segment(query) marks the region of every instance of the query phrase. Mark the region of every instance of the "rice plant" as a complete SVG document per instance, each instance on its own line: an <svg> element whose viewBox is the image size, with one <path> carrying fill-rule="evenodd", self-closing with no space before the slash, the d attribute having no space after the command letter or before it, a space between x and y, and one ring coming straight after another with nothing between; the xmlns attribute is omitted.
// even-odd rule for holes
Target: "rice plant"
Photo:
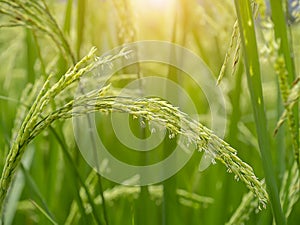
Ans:
<svg viewBox="0 0 300 225"><path fill-rule="evenodd" d="M138 224L299 224L299 178L300 162L298 101L300 94L299 70L297 62L299 58L299 1L260 1L240 0L230 1L180 0L154 1L123 0L115 1L0 0L0 104L1 108L0 139L0 221L2 225L19 224ZM114 167L113 160L134 171ZM108 158L103 149L114 159ZM157 167L162 162L170 162Z"/></svg>

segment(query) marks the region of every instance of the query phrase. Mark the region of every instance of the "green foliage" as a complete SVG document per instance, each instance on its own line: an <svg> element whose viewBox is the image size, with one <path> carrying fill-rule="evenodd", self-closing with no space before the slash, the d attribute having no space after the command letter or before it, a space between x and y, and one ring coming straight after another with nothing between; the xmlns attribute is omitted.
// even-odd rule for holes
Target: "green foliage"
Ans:
<svg viewBox="0 0 300 225"><path fill-rule="evenodd" d="M18 224L146 224L145 219L150 224L287 224L299 224L299 137L298 104L300 93L300 83L296 76L297 67L292 56L293 49L298 50L292 41L292 34L299 35L297 23L291 27L285 21L285 11L281 1L270 0L273 17L269 18L264 1L235 0L235 6L229 1L198 1L194 0L148 1L128 0L104 1L92 0L88 1L0 0L0 106L1 110L0 119L0 174L0 222L5 225ZM197 151L184 168L170 179L159 184L140 187L118 185L103 178L88 165L77 149L70 127L70 118L98 112L102 115L97 128L115 155L129 161L147 162L152 155L145 157L125 150L112 133L109 114L115 112L128 114L138 125L131 130L144 138L149 134L147 127L149 123L159 124L167 129L167 134L162 145L158 147L159 154L165 158L172 151L179 135L196 147ZM139 63L123 69L106 81L104 76L95 78L95 82L104 83L101 88L75 96L76 88L80 80L91 75L97 68L110 66L113 62L130 58L132 52L124 48L113 55L98 57L95 52L104 52L119 45L145 39L164 40L187 47L202 57L215 76L218 85L225 92L229 115L227 119L228 131L223 139L217 136L209 127L209 110L203 93L195 93L193 82L185 77L183 72L171 66L152 63ZM119 96L121 88L129 82L150 75L165 77L182 86L195 100L198 112L201 116L200 123L167 101L154 96L138 97ZM199 163L205 156L214 164L203 172L199 172ZM273 152L276 141L280 143ZM279 165L272 163L276 157ZM144 91L142 84L137 91ZM272 136L274 128L278 136ZM282 126L287 119L288 127ZM274 114L281 115L279 120Z"/></svg>

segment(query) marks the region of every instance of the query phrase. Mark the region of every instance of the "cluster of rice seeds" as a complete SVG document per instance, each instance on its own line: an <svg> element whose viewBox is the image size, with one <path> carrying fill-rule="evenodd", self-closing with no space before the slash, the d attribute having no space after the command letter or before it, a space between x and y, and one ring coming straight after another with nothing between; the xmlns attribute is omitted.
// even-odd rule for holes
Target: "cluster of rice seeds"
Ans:
<svg viewBox="0 0 300 225"><path fill-rule="evenodd" d="M282 179L282 182L280 190L280 198L283 210L286 218L288 218L294 206L297 202L300 196L299 195L300 188L299 185L299 171L296 163L294 163L291 169L286 171ZM249 218L252 212L254 212L257 208L258 203L257 199L252 192L247 192L249 193L245 194L240 205L239 206L226 224L227 225L240 225L244 224Z"/></svg>
<svg viewBox="0 0 300 225"><path fill-rule="evenodd" d="M284 121L285 116L288 120L289 129L291 134L292 139L292 143L294 151L295 159L299 166L299 154L298 137L296 136L297 132L294 131L298 128L297 127L292 110L292 108L295 103L295 96L297 100L297 98L295 95L295 90L297 91L299 85L296 83L290 92L290 90L288 82L288 76L283 56L277 56L275 60L275 64L274 65L276 74L278 75L280 89L283 101L285 104L285 110L282 117L279 120L274 132L275 134L279 131L278 130Z"/></svg>
<svg viewBox="0 0 300 225"><path fill-rule="evenodd" d="M12 145L16 138L19 130L25 117L30 105L33 101L42 85L42 78L34 83L34 85L30 84L30 83L26 85L25 89L23 90L21 95L20 104L17 110L12 131L11 145Z"/></svg>
<svg viewBox="0 0 300 225"><path fill-rule="evenodd" d="M279 50L280 42L275 40L274 33L271 33L267 40L266 38L266 43L261 52L265 56L269 59L271 64L273 64L275 72L278 78L280 91L281 93L282 99L284 103L285 109L274 130L274 134L276 135L279 129L286 119L288 119L288 124L289 130L291 134L292 139L292 143L294 151L295 159L299 165L299 154L298 137L296 136L297 132L295 132L297 128L294 116L292 111L293 107L297 100L297 88L299 90L298 79L295 80L290 89L288 78L288 73L283 55L279 54Z"/></svg>
<svg viewBox="0 0 300 225"><path fill-rule="evenodd" d="M229 47L226 52L225 56L220 72L217 80L217 84L219 84L224 76L225 75L225 71L227 67L231 54L231 53L233 50L234 46L236 46L236 48L234 52L234 56L232 68L232 74L234 74L235 69L236 71L236 66L239 60L240 48L241 43L239 29L238 25L238 21L236 20L234 24L230 42Z"/></svg>
<svg viewBox="0 0 300 225"><path fill-rule="evenodd" d="M280 193L280 197L283 208L286 218L288 218L292 210L294 205L295 205L299 198L299 172L298 167L296 163L294 163L290 171L286 171L283 177L282 182Z"/></svg>
<svg viewBox="0 0 300 225"><path fill-rule="evenodd" d="M48 77L31 106L20 126L19 127L20 121L16 122L16 125L19 129L16 135L14 134L15 138L7 157L0 181L0 212L2 209L4 200L13 177L14 177L15 171L20 162L26 147L30 141L46 128L54 121L61 118L64 118L64 114L68 111L60 110L55 110L50 113L53 117L44 115L45 111L49 108L49 102L53 101L55 97L62 93L64 89L68 88L70 85L79 80L82 75L90 71L95 67L110 63L114 60L121 57L127 56L127 52L121 49L120 53L112 56L107 56L103 58L99 58L95 56L96 48L93 48L87 56L80 61L58 80L55 84L50 87L51 76ZM61 108L71 110L73 101L66 103L66 107ZM20 114L20 118L25 116ZM36 91L31 92L36 94Z"/></svg>
<svg viewBox="0 0 300 225"><path fill-rule="evenodd" d="M226 224L227 225L244 225L247 220L249 220L251 213L257 209L258 202L253 193L252 192L248 192L248 193L244 195L241 203L237 209L234 212L230 219Z"/></svg>
<svg viewBox="0 0 300 225"><path fill-rule="evenodd" d="M232 75L236 73L235 72L237 68L238 63L240 60L241 41L240 32L238 24L238 21L236 20L233 26L233 30L230 41L229 47L226 52L225 56L219 75L218 74L217 84L221 84L220 83L223 78L224 77L226 68L231 57L231 52L234 52L233 57L232 68ZM254 2L253 1L252 6L254 17L256 18L258 14L258 10L260 9L260 14L262 14L262 12L265 12L265 4L261 3L265 1L258 0L260 1ZM234 46L236 46L235 48L234 50Z"/></svg>
<svg viewBox="0 0 300 225"><path fill-rule="evenodd" d="M298 100L300 96L300 87L299 78L297 78L293 84L293 86L289 92L290 92L286 99L287 99L285 106L285 108L286 108L278 122L276 127L275 132L276 133L280 127L285 121L288 117L288 111L291 111L292 109L298 101Z"/></svg>
<svg viewBox="0 0 300 225"><path fill-rule="evenodd" d="M109 91L110 86L105 87L99 91L95 91L77 98L68 102L63 106L51 112L47 115L43 114L51 101L65 89L70 85L79 79L82 75L91 70L96 66L100 66L108 63L117 58L127 56L128 52L122 50L119 54L101 59L96 58L95 53L96 49L92 49L90 53L66 73L60 80L50 87L49 83L51 78L48 78L44 84L42 89L36 98L23 122L7 158L0 182L0 207L2 208L4 199L16 169L29 142L56 120L69 118L73 116L83 115L92 112L119 112L128 113L142 118L146 121L153 121L165 126L173 137L179 134L186 138L187 142L191 142L198 146L199 151L203 150L211 156L212 160L219 160L227 167L228 171L234 173L237 180L242 180L247 186L257 197L261 205L265 207L268 197L266 192L250 166L237 157L237 152L221 139L216 136L207 128L198 122L193 120L179 110L178 108L171 105L167 102L157 98L138 98L106 96L114 93Z"/></svg>
<svg viewBox="0 0 300 225"><path fill-rule="evenodd" d="M266 4L265 0L255 0L255 2L257 5L259 16L262 18L260 19L265 19L266 17Z"/></svg>
<svg viewBox="0 0 300 225"><path fill-rule="evenodd" d="M49 36L53 40L57 47L65 58L67 62L73 64L75 63L75 59L69 45L55 20L51 14L44 0L0 0L0 13L10 17L11 21L9 24L1 25L9 27L19 26L23 26L34 30L43 32Z"/></svg>
<svg viewBox="0 0 300 225"><path fill-rule="evenodd" d="M117 12L118 20L118 35L119 43L121 44L128 43L132 42L136 40L136 30L134 20L134 13L133 13L130 0L114 0L112 1Z"/></svg>
<svg viewBox="0 0 300 225"><path fill-rule="evenodd" d="M260 182L255 176L252 168L236 156L237 152L221 139L216 136L207 128L198 122L191 119L177 108L162 100L157 98L143 98L115 97L110 94L116 93L114 90L110 91L108 86L102 90L78 97L77 99L73 100L51 113L45 116L43 121L39 123L31 133L30 140L32 139L53 122L58 119L66 119L74 116L78 116L93 112L101 112L105 113L114 112L119 112L128 113L136 117L141 117L147 121L152 121L165 126L173 137L179 134L184 136L188 143L194 143L201 152L203 150L210 155L213 161L218 160L222 162L226 166L228 171L235 174L235 179L243 181L247 186L258 198L263 207L267 201L267 194L264 188L263 189Z"/></svg>
<svg viewBox="0 0 300 225"><path fill-rule="evenodd" d="M63 118L69 118L73 116L83 115L87 113L100 111L105 113L114 112L119 112L128 113L136 117L141 117L147 121L154 122L162 125L167 128L172 137L179 134L183 136L187 141L187 143L191 142L197 146L200 151L204 150L208 154L209 154L214 162L215 159L220 161L227 167L228 171L234 173L236 180L242 180L247 186L258 198L264 208L267 201L267 194L260 182L253 173L253 169L247 164L237 157L237 152L221 139L216 136L207 128L198 122L193 120L173 106L163 100L156 98L139 98L104 96L98 97L97 93L80 99L80 101L76 100L73 105L73 109L75 108L76 114L70 109L62 109L63 113L59 113L65 117ZM57 115L50 115L49 118L57 117Z"/></svg>
<svg viewBox="0 0 300 225"><path fill-rule="evenodd" d="M298 168L296 163L294 163L291 169L286 171L282 179L282 182L280 190L280 198L283 210L286 218L288 218L294 206L297 202L299 198L299 173ZM247 192L249 193L245 194L240 205L239 206L226 224L227 225L235 225L244 224L249 218L252 212L254 212L257 208L258 202L257 200L252 192Z"/></svg>

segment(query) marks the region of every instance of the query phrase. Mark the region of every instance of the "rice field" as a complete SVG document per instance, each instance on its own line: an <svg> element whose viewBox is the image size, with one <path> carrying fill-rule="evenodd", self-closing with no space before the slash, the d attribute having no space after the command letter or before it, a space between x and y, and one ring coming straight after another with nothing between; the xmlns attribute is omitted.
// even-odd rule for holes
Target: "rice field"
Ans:
<svg viewBox="0 0 300 225"><path fill-rule="evenodd" d="M54 224L141 225L224 224L229 225L258 224L297 225L300 218L299 192L300 148L298 99L300 95L299 69L300 49L300 0L279 1L247 0L221 1L185 0L0 0L0 221L2 225L23 224Z"/></svg>

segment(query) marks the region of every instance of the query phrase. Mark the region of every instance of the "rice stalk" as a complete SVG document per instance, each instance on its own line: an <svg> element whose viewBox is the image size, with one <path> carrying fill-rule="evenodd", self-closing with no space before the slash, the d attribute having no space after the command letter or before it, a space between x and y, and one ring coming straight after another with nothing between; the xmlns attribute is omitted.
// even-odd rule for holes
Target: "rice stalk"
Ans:
<svg viewBox="0 0 300 225"><path fill-rule="evenodd" d="M248 192L248 193L244 195L241 203L237 209L234 212L230 219L226 224L227 225L244 225L247 220L249 220L251 213L256 209L258 204L257 200L252 192Z"/></svg>
<svg viewBox="0 0 300 225"><path fill-rule="evenodd" d="M233 67L234 69L238 62L238 58L240 47L240 36L239 32L238 21L236 20L233 26L233 30L230 41L228 49L227 49L223 63L221 67L220 73L219 73L217 81L217 85L219 85L225 74L225 71L229 61L231 53L233 50L235 44L236 46L234 57ZM232 70L234 71L236 69Z"/></svg>
<svg viewBox="0 0 300 225"><path fill-rule="evenodd" d="M286 71L284 74L284 78L280 77L280 79L285 79L288 84L285 85L291 85L296 77L295 67L292 53L293 54L291 42L291 34L287 28L286 19L283 8L283 3L280 1L270 0L270 4L272 13L277 16L272 16L272 20L274 25L274 32L276 41L280 44L278 50L278 55L281 59L282 63L281 64ZM293 136L293 143L295 159L297 163L300 171L300 160L299 153L300 149L299 140L299 131L298 126L299 122L298 107L294 107L291 113L287 112L288 113L289 125ZM286 100L283 95L283 101L286 102Z"/></svg>
<svg viewBox="0 0 300 225"><path fill-rule="evenodd" d="M288 218L294 206L297 202L299 198L299 173L298 168L296 163L294 163L293 167L285 172L282 183L280 191L280 197L283 210L286 218ZM225 225L243 225L249 219L251 214L257 209L258 202L253 193L249 192L244 195L242 200L240 204L233 214L230 219Z"/></svg>
<svg viewBox="0 0 300 225"><path fill-rule="evenodd" d="M114 112L119 112L128 113L137 117L143 117L145 120L157 122L164 125L169 131L171 133L175 135L179 134L184 136L188 140L194 142L198 147L200 151L204 151L216 159L222 162L227 168L229 172L233 172L235 174L235 178L243 181L249 189L253 191L259 199L261 203L264 207L268 196L255 176L251 167L236 156L236 151L225 142L213 134L210 130L199 123L191 119L185 114L181 112L176 108L163 100L156 98L140 98L136 99L129 97L101 96L100 97L98 91L89 95L81 96L46 116L42 123L35 127L31 134L30 139L32 139L54 121L58 119L67 119L76 116L84 115L93 112L101 112L105 113Z"/></svg>
<svg viewBox="0 0 300 225"><path fill-rule="evenodd" d="M32 138L32 133L41 121L39 121L43 114L44 111L51 101L65 89L75 82L84 74L92 69L96 66L104 65L120 57L123 57L128 53L123 50L120 53L113 56L108 56L101 59L97 58L95 54L96 50L97 49L93 48L88 55L81 60L56 82L54 85L50 87L50 81L52 76L48 77L39 93L35 99L20 127L7 157L0 181L0 212L3 206L3 202L8 190L15 172L16 168L19 164L26 147ZM47 126L48 126L52 123L48 123Z"/></svg>
<svg viewBox="0 0 300 225"><path fill-rule="evenodd" d="M232 75L234 75L236 72L238 65L238 64L240 61L241 43L241 39L239 34L237 41L236 46L233 57L232 71Z"/></svg>
<svg viewBox="0 0 300 225"><path fill-rule="evenodd" d="M131 0L113 0L112 2L116 11L117 17L117 21L118 25L116 30L117 30L118 45L121 45L132 42L137 41L137 30L135 20L135 13L133 9ZM135 216L136 216L135 220L137 224L143 224L147 225L150 221L150 217L148 216L147 212L151 211L148 206L149 198L148 188L144 185L141 189L141 193L136 203L135 210L136 211ZM134 56L137 63L133 64L130 68L123 68L121 72L128 73L136 73L138 78L142 77L141 67L138 59L139 57L139 53L138 48L133 49L137 54ZM140 127L138 131L142 138L146 137L146 128ZM147 164L148 156L146 155L142 155L140 161ZM143 92L143 86L142 82L139 82L139 88L141 95ZM141 119L140 123L144 123L143 118L139 118Z"/></svg>
<svg viewBox="0 0 300 225"><path fill-rule="evenodd" d="M44 0L27 0L29 1L21 0L0 0L0 14L8 16L11 20L9 24L5 24L4 26L14 27L15 26L23 26L34 30L39 31L44 33L52 39L56 46L63 54L67 62L73 64L75 63L75 58L68 43L55 20L51 14L49 10L47 5Z"/></svg>
<svg viewBox="0 0 300 225"><path fill-rule="evenodd" d="M82 45L83 43L84 36L86 24L85 21L87 10L86 11L87 3L85 0L78 0L77 3L77 28L76 33L77 31L76 38L77 36L76 45L76 50L77 58L80 58ZM108 220L108 216L104 197L103 194L104 190L103 189L102 178L98 172L98 182L100 194L102 197L103 203L103 207L102 207L105 223L107 225L109 224ZM91 140L93 144L93 153L96 159L98 156L96 149L96 142L93 137L93 135L91 135ZM92 124L91 118L87 117L89 128L91 128ZM96 161L96 168L99 172L99 167L100 167Z"/></svg>
<svg viewBox="0 0 300 225"><path fill-rule="evenodd" d="M241 44L241 39L239 27L238 20L236 20L233 26L233 30L230 41L229 46L226 52L224 60L219 73L217 81L217 85L219 85L225 74L225 71L228 65L231 55L232 50L233 52L233 56L233 60L231 68L232 70L231 75L235 74L240 58ZM259 0L259 3L252 3L252 8L254 17L256 18L258 14L259 5L262 5L261 0ZM234 47L235 46L234 52L233 49ZM266 10L264 9L262 8L262 10Z"/></svg>
<svg viewBox="0 0 300 225"><path fill-rule="evenodd" d="M129 43L135 41L136 39L136 33L137 33L134 21L134 13L132 10L131 4L130 0L113 0L112 2L117 12L118 22L118 33L117 35L119 44Z"/></svg>
<svg viewBox="0 0 300 225"><path fill-rule="evenodd" d="M116 97L117 92L108 86L99 91L95 91L78 97L72 100L45 115L46 109L51 101L58 95L75 82L87 72L98 66L105 65L118 58L126 56L129 53L123 50L118 54L113 56L108 56L102 59L97 59L95 55L96 48L93 48L90 53L69 70L60 80L50 87L50 82L51 76L47 79L28 112L20 128L15 140L7 157L5 165L0 181L0 209L2 209L4 200L16 170L19 164L27 145L40 133L48 127L55 121L59 119L67 119L76 116L85 115L92 112L122 112L137 116L149 121L154 121L163 125L174 135L182 135L188 140L195 143L200 151L204 151L211 156L225 165L229 172L235 173L235 178L243 181L246 185L258 198L261 205L265 207L268 197L266 192L254 174L251 167L236 156L237 152L226 143L201 124L191 119L177 108L165 101L157 98L148 98Z"/></svg>
<svg viewBox="0 0 300 225"><path fill-rule="evenodd" d="M67 0L66 8L65 11L64 24L63 28L64 34L65 32L68 36L70 34L71 26L72 14L72 10L73 0Z"/></svg>
<svg viewBox="0 0 300 225"><path fill-rule="evenodd" d="M254 1L256 4L258 9L259 15L263 21L266 17L266 4L265 0L254 0Z"/></svg>
<svg viewBox="0 0 300 225"><path fill-rule="evenodd" d="M299 172L297 163L294 163L290 171L286 171L284 175L280 193L280 197L281 199L282 205L286 218L288 218L294 206L297 202L300 196L299 195Z"/></svg>
<svg viewBox="0 0 300 225"><path fill-rule="evenodd" d="M46 202L46 201L39 190L35 182L29 173L28 168L27 170L21 162L20 168L21 167L22 172L24 175L26 182L26 183L30 188L36 197L38 201L41 205L38 207L43 210L44 214L48 216L46 217L49 218L53 221L55 221L55 217L54 217L52 212L50 210Z"/></svg>
<svg viewBox="0 0 300 225"><path fill-rule="evenodd" d="M260 65L255 32L254 25L253 12L252 12L250 0L243 1L239 0L235 0L235 5L238 17L239 25L241 32L241 37L243 46L249 92L250 92L252 106L254 114L254 117L261 156L263 169L264 169L266 184L269 195L273 215L277 224L286 224L286 221L282 211L273 167L272 163L271 150L270 152L271 147L267 127L267 120L265 110L262 88Z"/></svg>
<svg viewBox="0 0 300 225"><path fill-rule="evenodd" d="M80 115L97 111L104 112L125 112L136 116L140 116L144 118L148 121L154 121L164 124L172 134L180 134L196 143L200 151L203 150L225 164L229 171L234 173L236 178L242 180L250 190L254 192L263 206L265 206L267 199L267 194L255 176L251 167L245 163L236 156L236 151L230 147L227 143L217 137L207 128L193 120L173 106L162 100L154 98L131 99L127 97L115 97L111 96L105 97L99 97L99 93L94 93L88 96L83 96L67 104L63 107L47 115L43 121L38 123L29 134L27 144L46 128L53 122L58 119L65 119ZM18 158L13 158L11 161L9 156L7 161L6 166L1 179L1 195L5 194L5 188L8 188L7 181L11 181L11 177L5 176L7 174L12 175L16 167L16 163L11 166L10 161L17 162ZM74 114L73 107L82 109ZM19 150L19 154L23 153Z"/></svg>
<svg viewBox="0 0 300 225"><path fill-rule="evenodd" d="M33 101L42 85L42 79L35 81L34 85L33 85L29 83L22 92L20 102L22 103L18 108L15 116L14 125L12 129L12 140L13 142L16 138L19 130L26 115L26 113L28 110L28 106ZM11 145L13 144L12 142Z"/></svg>
<svg viewBox="0 0 300 225"><path fill-rule="evenodd" d="M278 78L279 87L282 100L284 103L285 110L284 113L288 119L288 126L291 137L293 150L294 150L294 155L295 161L299 162L299 153L298 138L296 130L297 130L297 121L294 115L292 108L289 108L287 103L288 101L290 91L289 76L287 69L286 62L284 56L281 52L280 47L281 45L279 39L276 39L274 32L272 30L270 37L266 39L266 43L264 47L261 52L268 60L274 67L274 71ZM283 121L281 116L276 126L274 131L274 135L276 135ZM268 27L275 28L271 21L267 23L269 23Z"/></svg>
<svg viewBox="0 0 300 225"><path fill-rule="evenodd" d="M68 151L67 146L63 138L61 138L57 132L56 132L52 126L50 126L50 129L56 138L59 143L61 147L67 163L69 163L70 166L74 175L79 182L82 188L81 189L75 184L76 189L77 187L77 193L76 191L77 196L78 206L81 210L84 220L85 218L85 210L82 198L81 199L80 192L81 190L84 191L88 200L89 201L91 210L97 224L100 225L102 224L101 220L98 214L91 192L88 188L84 181L81 177L79 172L73 159Z"/></svg>
<svg viewBox="0 0 300 225"><path fill-rule="evenodd" d="M85 31L85 27L86 9L86 3L88 3L84 0L78 0L77 3L77 18L76 41L76 54L77 58L80 58L81 56L81 52L82 44L84 43L83 40Z"/></svg>
<svg viewBox="0 0 300 225"><path fill-rule="evenodd" d="M287 99L285 110L282 114L279 120L278 121L275 129L274 131L275 135L279 129L287 119L288 117L288 110L290 111L295 105L297 102L300 96L300 90L299 79L298 77L296 81L295 81L293 86Z"/></svg>
<svg viewBox="0 0 300 225"><path fill-rule="evenodd" d="M31 200L31 202L37 209L39 211L46 217L48 221L49 221L54 225L58 225L58 224L50 214L49 216L49 213L44 210L38 203L33 200Z"/></svg>
<svg viewBox="0 0 300 225"><path fill-rule="evenodd" d="M135 200L141 193L141 187L135 186L124 186L118 185L110 189L104 191L105 200L112 204L123 198ZM187 201L191 202L195 204L212 204L214 201L214 199L206 196L202 196L195 193L191 193L183 189L176 189L176 193L178 197ZM67 225L76 224L79 219L78 208L75 202L73 202L70 208L70 211L65 223L63 224ZM163 185L156 185L154 186L148 186L149 193L152 200L161 201L163 196ZM95 179L91 179L91 177L95 177L95 172L93 171L89 176L86 181L86 185L88 185L90 189L95 189ZM81 194L83 199L85 199L86 204L85 209L86 207L86 213L90 213L91 208L88 202L84 193L83 189L81 189ZM99 195L95 198L95 202L98 206L102 204L102 199ZM191 207L191 204L187 205L187 203L185 206Z"/></svg>
<svg viewBox="0 0 300 225"><path fill-rule="evenodd" d="M294 131L298 129L297 128L296 121L294 117L293 111L293 107L289 107L288 105L289 99L289 95L290 89L288 83L288 76L287 71L285 66L285 62L283 57L278 56L275 63L275 71L278 76L282 98L283 98L283 102L287 104L284 105L285 109L284 113L286 113L288 120L289 129L291 136L293 149L294 151L294 155L295 161L297 162L299 169L300 163L299 154L299 150L297 132ZM280 126L281 125L277 126L276 127L274 133L275 135L277 133Z"/></svg>

